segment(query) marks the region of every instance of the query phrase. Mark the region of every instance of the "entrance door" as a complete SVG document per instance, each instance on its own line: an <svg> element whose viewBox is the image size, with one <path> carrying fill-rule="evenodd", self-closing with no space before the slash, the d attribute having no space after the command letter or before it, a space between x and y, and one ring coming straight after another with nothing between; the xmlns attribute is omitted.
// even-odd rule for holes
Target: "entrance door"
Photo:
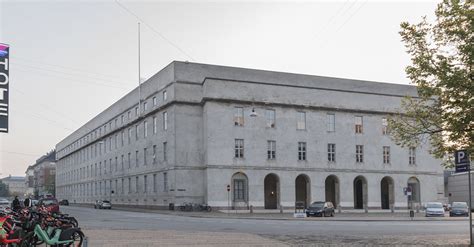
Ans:
<svg viewBox="0 0 474 247"><path fill-rule="evenodd" d="M278 177L274 174L270 174L265 177L264 182L264 187L265 205L265 209L277 209L278 203L278 196L279 190L278 186L279 184Z"/></svg>

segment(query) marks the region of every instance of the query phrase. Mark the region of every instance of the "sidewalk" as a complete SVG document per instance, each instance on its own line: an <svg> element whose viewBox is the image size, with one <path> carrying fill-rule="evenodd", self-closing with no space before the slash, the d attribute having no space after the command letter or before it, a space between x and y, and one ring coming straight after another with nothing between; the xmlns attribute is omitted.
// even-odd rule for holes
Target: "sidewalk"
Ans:
<svg viewBox="0 0 474 247"><path fill-rule="evenodd" d="M295 218L293 215L294 211L286 210L282 213L278 210L256 210L252 213L248 210L224 210L208 212L188 212L180 211L160 210L136 208L132 208L116 206L112 209L125 211L138 212L155 213L159 214L203 218L220 218L243 219L268 220L293 220L306 221L310 220L315 221L467 221L469 217L449 217L449 213L445 213L445 217L425 217L425 213L421 211L415 214L415 218L411 219L407 210L397 210L393 213L385 210L370 210L367 214L362 210L344 210L340 213L336 212L335 217L321 217Z"/></svg>

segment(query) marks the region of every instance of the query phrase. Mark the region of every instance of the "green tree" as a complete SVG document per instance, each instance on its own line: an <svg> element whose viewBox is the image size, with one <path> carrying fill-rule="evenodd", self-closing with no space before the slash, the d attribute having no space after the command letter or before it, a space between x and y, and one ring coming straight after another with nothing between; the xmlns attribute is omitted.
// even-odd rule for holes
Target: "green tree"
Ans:
<svg viewBox="0 0 474 247"><path fill-rule="evenodd" d="M474 110L474 75L473 71L474 51L474 10L472 1L445 0L437 6L435 13L437 21L433 24L429 23L425 16L418 24L402 23L400 34L411 58L411 65L407 66L406 71L408 77L417 88L418 97L407 97L402 100L401 112L390 119L389 124L393 141L402 146L416 146L429 141L431 145L431 153L438 158L451 157L454 150L461 149L467 149L473 156L474 124L473 120Z"/></svg>

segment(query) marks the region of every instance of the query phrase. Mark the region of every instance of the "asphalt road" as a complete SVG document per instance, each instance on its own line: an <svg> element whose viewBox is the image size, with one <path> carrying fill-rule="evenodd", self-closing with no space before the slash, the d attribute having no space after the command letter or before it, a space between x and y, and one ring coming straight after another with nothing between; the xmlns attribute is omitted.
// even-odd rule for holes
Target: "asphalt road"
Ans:
<svg viewBox="0 0 474 247"><path fill-rule="evenodd" d="M98 229L103 230L146 230L183 232L244 233L256 235L288 244L307 244L316 242L323 243L335 243L384 244L400 244L404 245L412 243L423 245L467 244L469 239L468 221L379 221L375 222L359 221L313 221L245 219L225 218L202 218L171 215L113 210L97 210L92 208L76 207L62 207L61 210L78 218L81 227L88 230Z"/></svg>

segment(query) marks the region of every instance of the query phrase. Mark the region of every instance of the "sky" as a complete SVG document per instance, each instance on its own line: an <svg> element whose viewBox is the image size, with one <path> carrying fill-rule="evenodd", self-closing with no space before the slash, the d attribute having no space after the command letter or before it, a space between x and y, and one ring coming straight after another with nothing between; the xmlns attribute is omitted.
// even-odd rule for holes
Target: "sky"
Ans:
<svg viewBox="0 0 474 247"><path fill-rule="evenodd" d="M410 60L399 34L401 22L418 23L423 15L433 20L437 1L370 1L366 0L328 1L167 1L44 1L0 0L0 43L10 44L10 86L9 133L0 133L0 178L11 174L23 176L28 166L34 164L37 159L54 148L56 144L137 86L138 71L138 44L137 23L141 21L141 77L148 78L170 63L175 60L325 76L405 84L410 84L404 71Z"/></svg>

